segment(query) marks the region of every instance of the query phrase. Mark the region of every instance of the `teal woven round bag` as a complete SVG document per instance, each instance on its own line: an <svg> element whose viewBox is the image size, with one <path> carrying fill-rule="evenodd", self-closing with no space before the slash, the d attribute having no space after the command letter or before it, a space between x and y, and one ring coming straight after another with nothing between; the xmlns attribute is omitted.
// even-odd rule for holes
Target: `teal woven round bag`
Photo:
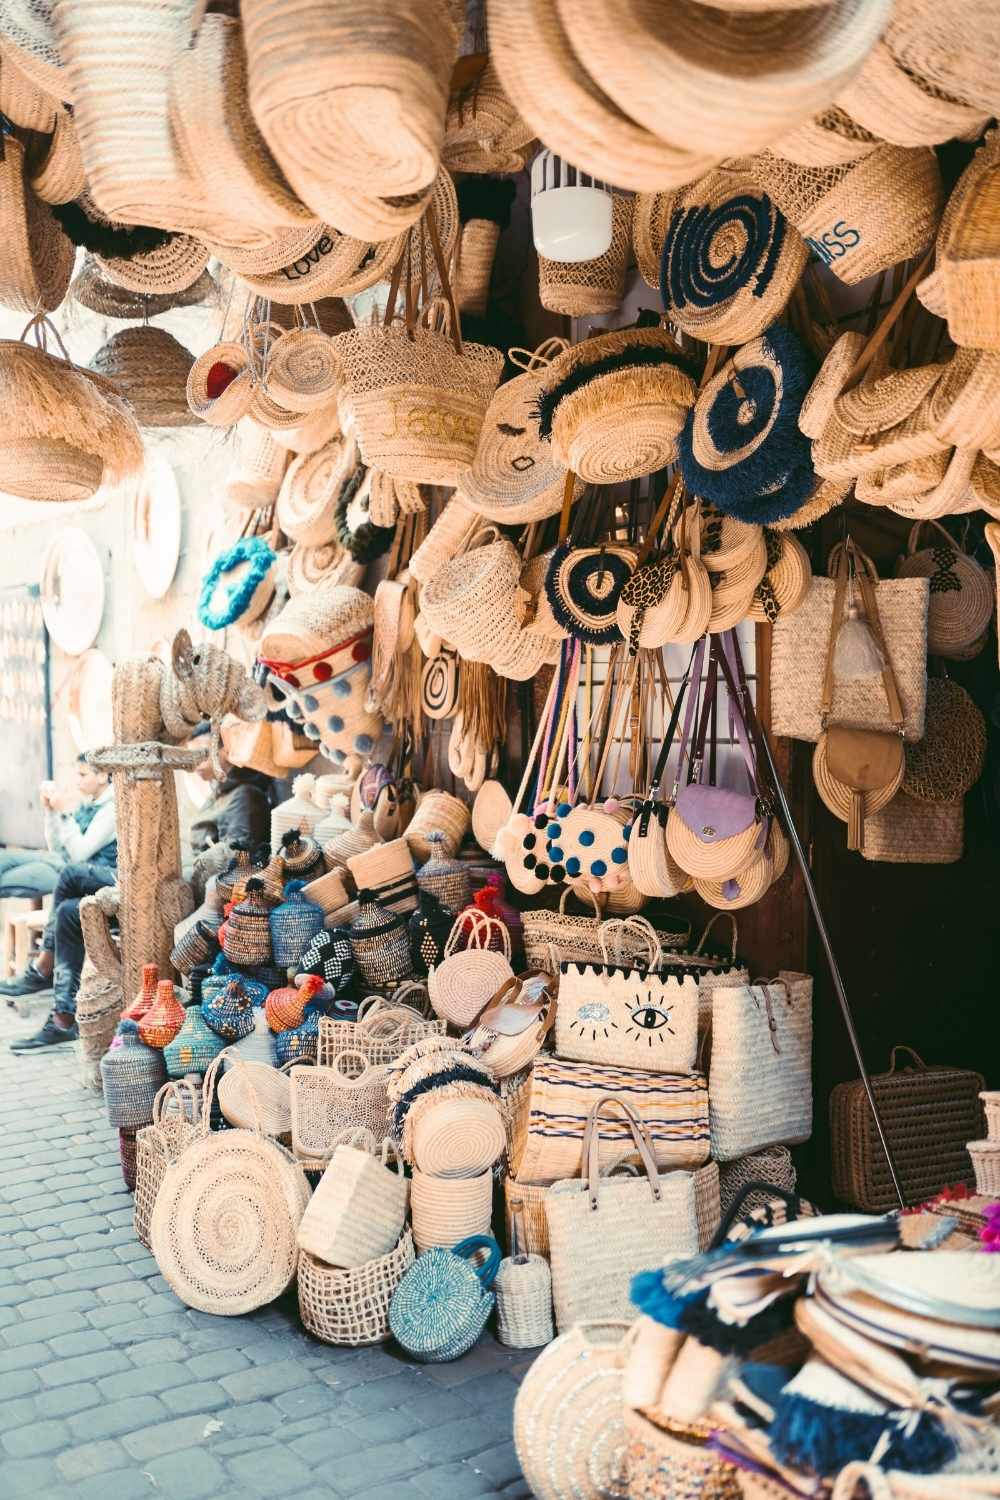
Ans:
<svg viewBox="0 0 1000 1500"><path fill-rule="evenodd" d="M503 1254L496 1240L487 1235L474 1235L463 1240L450 1249L434 1248L426 1251L404 1275L391 1299L388 1324L398 1344L414 1358L426 1362L444 1362L458 1358L476 1343L496 1303L492 1288ZM477 1268L470 1259L479 1250L487 1251L487 1259Z"/></svg>

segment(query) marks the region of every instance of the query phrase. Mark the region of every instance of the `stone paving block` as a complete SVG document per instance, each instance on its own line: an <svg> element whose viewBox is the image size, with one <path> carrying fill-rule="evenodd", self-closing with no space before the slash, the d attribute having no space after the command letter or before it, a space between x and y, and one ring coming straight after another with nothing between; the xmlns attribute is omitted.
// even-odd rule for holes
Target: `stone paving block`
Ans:
<svg viewBox="0 0 1000 1500"><path fill-rule="evenodd" d="M157 1401L161 1420L156 1420L155 1425L135 1424L143 1430L125 1429L122 1435L123 1446L133 1458L142 1461L187 1449L204 1441L204 1428L211 1419L211 1413L203 1412L169 1420L165 1408Z"/></svg>
<svg viewBox="0 0 1000 1500"><path fill-rule="evenodd" d="M229 1406L231 1398L218 1382L206 1381L189 1382L174 1389L162 1391L162 1398L166 1407L174 1414L185 1415L194 1412L210 1412Z"/></svg>
<svg viewBox="0 0 1000 1500"><path fill-rule="evenodd" d="M80 1331L59 1336L48 1341L54 1353L62 1357L69 1357L106 1350L111 1346L107 1338L99 1329L90 1328Z"/></svg>
<svg viewBox="0 0 1000 1500"><path fill-rule="evenodd" d="M365 1446L375 1446L384 1441L398 1441L413 1436L422 1429L423 1424L408 1407L386 1411L379 1411L367 1416L356 1418L346 1424L347 1430Z"/></svg>
<svg viewBox="0 0 1000 1500"><path fill-rule="evenodd" d="M228 1438L252 1435L263 1436L271 1433L283 1425L283 1415L271 1402L255 1401L239 1406L232 1406L217 1417L223 1424L223 1431L220 1435Z"/></svg>
<svg viewBox="0 0 1000 1500"><path fill-rule="evenodd" d="M41 1496L49 1497L57 1492L58 1473L53 1462L48 1457L5 1461L2 1474L5 1500L12 1500L12 1497L31 1496L36 1500Z"/></svg>
<svg viewBox="0 0 1000 1500"><path fill-rule="evenodd" d="M223 1378L221 1383L235 1402L242 1402L268 1398L310 1383L312 1378L311 1373L292 1360L285 1360L267 1365L263 1365Z"/></svg>
<svg viewBox="0 0 1000 1500"><path fill-rule="evenodd" d="M491 1479L498 1488L520 1477L520 1469L512 1440L497 1444L476 1455L473 1466Z"/></svg>
<svg viewBox="0 0 1000 1500"><path fill-rule="evenodd" d="M492 1493L494 1486L489 1476L473 1467L471 1463L458 1462L417 1471L412 1477L411 1482L429 1500L473 1500L482 1495Z"/></svg>
<svg viewBox="0 0 1000 1500"><path fill-rule="evenodd" d="M227 1463L228 1473L252 1494L272 1497L293 1493L311 1484L314 1477L311 1468L295 1453L276 1446L256 1452L230 1458Z"/></svg>
<svg viewBox="0 0 1000 1500"><path fill-rule="evenodd" d="M278 1394L274 1401L275 1406L288 1416L289 1420L304 1419L322 1414L324 1420L329 1420L331 1414L344 1406L343 1398L329 1386L318 1382Z"/></svg>
<svg viewBox="0 0 1000 1500"><path fill-rule="evenodd" d="M14 1398L29 1395L38 1390L39 1386L38 1376L31 1368L19 1370L12 1370L0 1374L0 1403Z"/></svg>
<svg viewBox="0 0 1000 1500"><path fill-rule="evenodd" d="M157 1394L191 1382L187 1370L181 1363L157 1361L150 1364L133 1368L101 1379L97 1384L104 1400L118 1400L130 1395Z"/></svg>
<svg viewBox="0 0 1000 1500"><path fill-rule="evenodd" d="M62 1386L78 1381L93 1381L131 1368L126 1357L118 1350L103 1350L95 1353L62 1360L45 1367L40 1372L43 1383L49 1386Z"/></svg>
<svg viewBox="0 0 1000 1500"><path fill-rule="evenodd" d="M178 1337L164 1337L149 1340L129 1346L125 1352L134 1365L144 1365L161 1362L183 1361L187 1359L188 1349L185 1343Z"/></svg>
<svg viewBox="0 0 1000 1500"><path fill-rule="evenodd" d="M356 1493L356 1500L422 1500L422 1492L416 1487L411 1478L386 1485L381 1485Z"/></svg>
<svg viewBox="0 0 1000 1500"><path fill-rule="evenodd" d="M455 1420L423 1431L410 1440L410 1448L417 1462L429 1462L438 1459L461 1459L481 1452L497 1442L503 1424L493 1420L487 1413Z"/></svg>
<svg viewBox="0 0 1000 1500"><path fill-rule="evenodd" d="M43 1341L67 1332L85 1330L88 1324L80 1312L70 1311L59 1315L49 1316L38 1316L0 1331L0 1338L11 1348Z"/></svg>
<svg viewBox="0 0 1000 1500"><path fill-rule="evenodd" d="M391 1408L403 1404L409 1397L419 1395L424 1389L423 1377L415 1372L406 1371L378 1380L371 1384L359 1384L345 1392L345 1400L360 1412L367 1413Z"/></svg>
<svg viewBox="0 0 1000 1500"><path fill-rule="evenodd" d="M248 1367L249 1361L235 1349L221 1349L197 1355L188 1359L188 1367L194 1377L199 1379L212 1380L224 1375L233 1374ZM132 1349L129 1355L134 1358L136 1350Z"/></svg>
<svg viewBox="0 0 1000 1500"><path fill-rule="evenodd" d="M131 1462L118 1442L107 1440L98 1442L82 1444L65 1450L55 1460L62 1475L67 1481L74 1482L122 1468ZM114 1494L113 1487L108 1485L109 1496Z"/></svg>
<svg viewBox="0 0 1000 1500"><path fill-rule="evenodd" d="M172 1453L152 1459L145 1466L145 1473L152 1476L154 1493L179 1500L206 1500L227 1482L226 1471L219 1459L202 1448ZM278 1491L271 1499L277 1500Z"/></svg>
<svg viewBox="0 0 1000 1500"><path fill-rule="evenodd" d="M0 1407L0 1429L7 1430L27 1424L36 1420L38 1415L35 1396L26 1396L4 1402Z"/></svg>
<svg viewBox="0 0 1000 1500"><path fill-rule="evenodd" d="M289 1446L316 1470L334 1463L339 1471L343 1458L365 1452L367 1445L348 1428L339 1427L328 1429L313 1424L310 1431L295 1437L288 1435ZM282 1430L282 1438L286 1436Z"/></svg>
<svg viewBox="0 0 1000 1500"><path fill-rule="evenodd" d="M100 1392L90 1383L79 1383L57 1387L40 1393L34 1399L38 1414L43 1417L66 1417L86 1410L99 1404L101 1400Z"/></svg>
<svg viewBox="0 0 1000 1500"><path fill-rule="evenodd" d="M158 1494L146 1473L137 1466L114 1471L111 1478L106 1474L97 1475L60 1490L51 1500L149 1500Z"/></svg>
<svg viewBox="0 0 1000 1500"><path fill-rule="evenodd" d="M161 1402L151 1395L143 1395L105 1404L97 1408L70 1418L70 1426L77 1440L123 1437L127 1434L136 1439L153 1424L161 1424L167 1413Z"/></svg>
<svg viewBox="0 0 1000 1500"><path fill-rule="evenodd" d="M401 1478L411 1473L417 1465L412 1451L405 1442L383 1444L374 1449L369 1448L350 1454L337 1454L334 1462L325 1461L325 1477L339 1496L353 1497L375 1485Z"/></svg>
<svg viewBox="0 0 1000 1500"><path fill-rule="evenodd" d="M12 1458L33 1458L56 1452L66 1446L69 1439L69 1429L62 1420L37 1421L5 1432L0 1439L3 1449Z"/></svg>

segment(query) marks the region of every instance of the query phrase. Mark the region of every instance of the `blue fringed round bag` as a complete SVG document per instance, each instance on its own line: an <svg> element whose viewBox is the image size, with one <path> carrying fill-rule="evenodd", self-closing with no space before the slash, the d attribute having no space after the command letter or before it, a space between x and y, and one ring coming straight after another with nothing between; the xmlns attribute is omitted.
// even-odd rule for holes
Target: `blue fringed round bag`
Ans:
<svg viewBox="0 0 1000 1500"><path fill-rule="evenodd" d="M274 593L274 567L276 555L264 539L256 536L240 539L217 557L203 580L198 607L198 617L201 623L211 630L223 630L238 620L252 621L262 614Z"/></svg>
<svg viewBox="0 0 1000 1500"><path fill-rule="evenodd" d="M451 1249L433 1248L425 1252L404 1276L391 1299L388 1324L396 1340L407 1353L424 1362L444 1362L458 1358L476 1343L496 1303L491 1289L501 1262L501 1248L490 1235L475 1235L461 1241ZM471 1261L477 1251L487 1251L486 1260L477 1267Z"/></svg>

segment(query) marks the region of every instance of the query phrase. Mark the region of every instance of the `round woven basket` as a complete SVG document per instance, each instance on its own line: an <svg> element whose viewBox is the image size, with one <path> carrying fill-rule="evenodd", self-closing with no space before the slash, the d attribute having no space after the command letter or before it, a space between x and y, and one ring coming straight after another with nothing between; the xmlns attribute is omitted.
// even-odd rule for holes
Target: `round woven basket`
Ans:
<svg viewBox="0 0 1000 1500"><path fill-rule="evenodd" d="M400 1281L415 1259L413 1236L407 1228L394 1250L387 1255L349 1269L333 1268L306 1251L300 1252L297 1277L299 1309L303 1327L324 1342L338 1346L357 1347L383 1342L390 1336L388 1316L391 1299Z"/></svg>
<svg viewBox="0 0 1000 1500"><path fill-rule="evenodd" d="M278 403L292 411L305 413L328 405L336 400L341 384L339 368L331 338L317 328L297 328L285 333L276 343L271 351L266 373L269 392Z"/></svg>
<svg viewBox="0 0 1000 1500"><path fill-rule="evenodd" d="M57 501L80 501L93 495L101 485L103 476L103 463L97 455L89 454L56 439L21 439L15 443L0 443L0 473L5 491L25 499Z"/></svg>
<svg viewBox="0 0 1000 1500"><path fill-rule="evenodd" d="M979 563L962 551L943 527L931 522L939 535L929 547L917 548L921 522L911 530L907 554L896 569L899 577L926 577L930 579L930 599L928 615L928 652L933 655L963 659L969 648L983 636L993 616L995 601L995 588L992 580Z"/></svg>
<svg viewBox="0 0 1000 1500"><path fill-rule="evenodd" d="M37 196L26 180L25 151L20 141L12 135L5 135L3 155L0 159L0 220L4 225L5 247L0 267L0 305L31 316L38 311L54 312L66 295L73 272L75 249L55 219L48 205Z"/></svg>
<svg viewBox="0 0 1000 1500"><path fill-rule="evenodd" d="M418 1254L432 1247L448 1248L471 1235L489 1233L492 1210L493 1177L491 1170L471 1178L436 1178L414 1169L411 1187L411 1213L413 1234Z"/></svg>
<svg viewBox="0 0 1000 1500"><path fill-rule="evenodd" d="M612 199L612 239L608 250L598 258L583 262L557 262L540 255L538 259L539 295L542 306L553 312L569 316L601 315L612 312L619 307L624 295L632 226L632 198L616 192Z"/></svg>
<svg viewBox="0 0 1000 1500"><path fill-rule="evenodd" d="M795 536L766 531L767 569L756 588L746 617L760 623L775 623L779 618L794 612L804 600L812 581L812 571L808 553Z"/></svg>
<svg viewBox="0 0 1000 1500"><path fill-rule="evenodd" d="M469 660L489 661L509 645L524 613L524 607L519 592L520 556L510 541L502 537L478 546L478 533L468 550L444 563L429 578L421 592L421 616L430 627ZM483 535L498 535L493 528L486 528Z"/></svg>
<svg viewBox="0 0 1000 1500"><path fill-rule="evenodd" d="M435 789L424 794L405 832L404 836L413 857L420 864L430 858L433 846L430 840L430 834L441 834L440 848L450 859L455 856L470 825L471 815L466 804L450 793Z"/></svg>
<svg viewBox="0 0 1000 1500"><path fill-rule="evenodd" d="M735 877L731 877L724 881L717 881L695 878L694 890L701 899L715 910L724 911L738 910L757 903L765 896L773 883L774 865L766 850L758 853L752 862Z"/></svg>
<svg viewBox="0 0 1000 1500"><path fill-rule="evenodd" d="M97 351L91 362L91 368L114 381L129 402L140 425L144 427L177 427L197 424L197 416L188 408L187 383L194 364L193 356L166 330L149 326L121 329Z"/></svg>
<svg viewBox="0 0 1000 1500"><path fill-rule="evenodd" d="M400 252L403 239L397 238L378 245L344 235L327 223L316 229L282 231L269 245L266 252L246 253L233 246L210 244L210 249L237 274L240 282L259 297L285 305L315 304L324 299L349 296L387 277Z"/></svg>
<svg viewBox="0 0 1000 1500"><path fill-rule="evenodd" d="M663 248L678 197L677 193L663 192L636 193L633 204L633 248L640 273L647 285L654 290L659 290Z"/></svg>
<svg viewBox="0 0 1000 1500"><path fill-rule="evenodd" d="M489 60L470 87L453 89L446 119L442 159L452 172L500 174L515 173L523 169L533 133L520 117L501 86L494 64ZM463 7L459 27L464 28L465 16Z"/></svg>
<svg viewBox="0 0 1000 1500"><path fill-rule="evenodd" d="M498 1103L482 1098L437 1098L434 1090L411 1106L411 1144L414 1163L424 1175L437 1178L475 1178L486 1172L501 1155L507 1141Z"/></svg>
<svg viewBox="0 0 1000 1500"><path fill-rule="evenodd" d="M925 732L922 741L906 745L903 790L909 797L928 803L953 803L961 800L978 780L982 772L986 750L986 730L983 715L969 695L960 685L949 678L928 678Z"/></svg>
<svg viewBox="0 0 1000 1500"><path fill-rule="evenodd" d="M230 426L248 413L253 402L254 388L247 352L240 343L227 342L216 345L193 362L187 377L186 398L190 410L198 419L214 426Z"/></svg>
<svg viewBox="0 0 1000 1500"><path fill-rule="evenodd" d="M291 1127L291 1105L290 1082L287 1073L261 1062L246 1061L231 1055L232 1066L228 1066L218 1083L218 1103L224 1117L231 1125L252 1130L257 1122L266 1135L278 1137L287 1135Z"/></svg>
<svg viewBox="0 0 1000 1500"><path fill-rule="evenodd" d="M137 1240L150 1249L150 1224L156 1198L168 1167L195 1138L197 1131L194 1123L200 1103L198 1094L187 1080L178 1080L164 1085L154 1102L152 1123L139 1130L136 1136L136 1176L134 1194L133 1225ZM164 1108L169 1100L175 1100L179 1106L175 1114L164 1117Z"/></svg>

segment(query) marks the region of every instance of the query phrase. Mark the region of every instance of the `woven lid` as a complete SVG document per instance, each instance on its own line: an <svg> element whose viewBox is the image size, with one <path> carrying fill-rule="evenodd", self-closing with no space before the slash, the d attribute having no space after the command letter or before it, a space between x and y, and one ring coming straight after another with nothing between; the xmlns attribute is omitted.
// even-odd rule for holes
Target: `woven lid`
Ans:
<svg viewBox="0 0 1000 1500"><path fill-rule="evenodd" d="M374 937L405 929L407 921L405 914L394 911L380 902L372 891L360 890L358 894L359 913L351 924L349 930L352 939L360 937Z"/></svg>
<svg viewBox="0 0 1000 1500"><path fill-rule="evenodd" d="M324 584L292 598L269 624L260 638L259 653L264 660L295 662L315 656L367 630L373 622L373 598L363 591L349 586Z"/></svg>
<svg viewBox="0 0 1000 1500"><path fill-rule="evenodd" d="M292 876L313 870L322 857L317 841L308 834L303 834L299 829L293 828L286 831L281 837L281 862L287 875Z"/></svg>
<svg viewBox="0 0 1000 1500"><path fill-rule="evenodd" d="M25 152L22 143L10 134L2 138L2 156L0 160L0 219L4 226L4 253L0 263L0 304L18 312L54 311L62 301L69 287L75 255L74 248L55 219L48 205L39 199L25 177Z"/></svg>
<svg viewBox="0 0 1000 1500"><path fill-rule="evenodd" d="M187 384L195 359L173 336L161 328L146 325L121 329L94 354L90 367L112 380L129 402L140 425L144 427L174 427L196 425L198 418L188 409Z"/></svg>

